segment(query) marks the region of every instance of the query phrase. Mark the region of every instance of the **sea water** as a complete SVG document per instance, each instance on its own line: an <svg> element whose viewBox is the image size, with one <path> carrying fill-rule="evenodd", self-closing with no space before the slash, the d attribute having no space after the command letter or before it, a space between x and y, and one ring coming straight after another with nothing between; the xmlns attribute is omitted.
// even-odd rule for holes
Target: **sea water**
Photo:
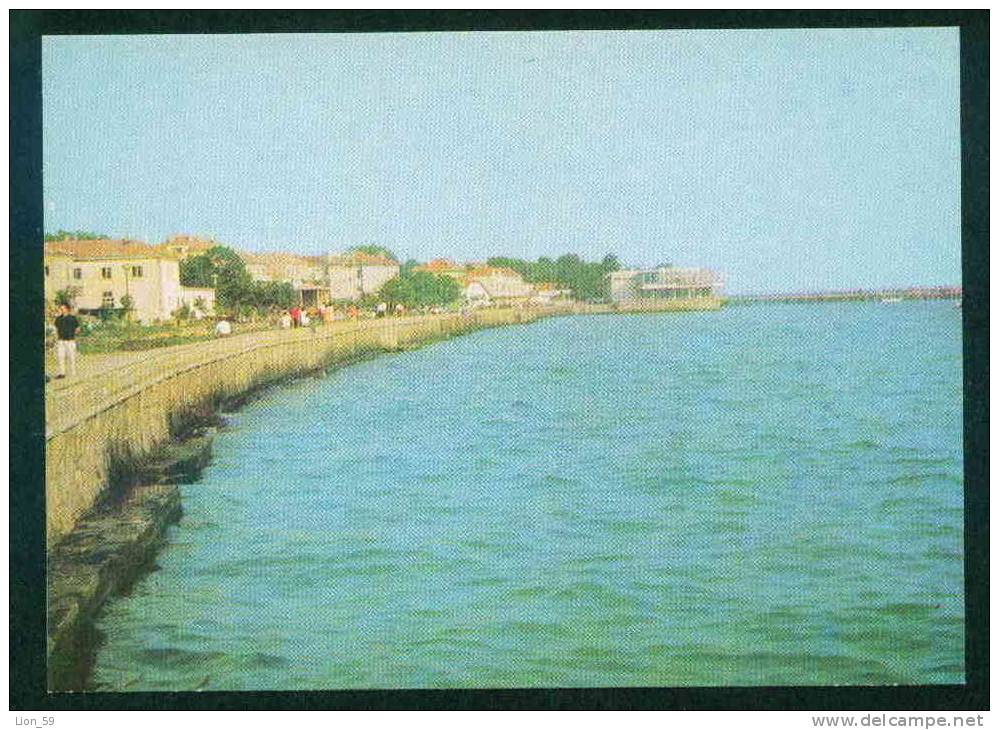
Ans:
<svg viewBox="0 0 999 730"><path fill-rule="evenodd" d="M98 625L105 639L97 655L92 686L106 690L272 690L352 688L926 684L964 681L961 314L948 302L739 305L704 313L564 317L479 332L404 353L385 355L268 391L235 415L214 443L214 458L198 483L182 486L184 517L169 533L156 567L128 595L112 599Z"/></svg>

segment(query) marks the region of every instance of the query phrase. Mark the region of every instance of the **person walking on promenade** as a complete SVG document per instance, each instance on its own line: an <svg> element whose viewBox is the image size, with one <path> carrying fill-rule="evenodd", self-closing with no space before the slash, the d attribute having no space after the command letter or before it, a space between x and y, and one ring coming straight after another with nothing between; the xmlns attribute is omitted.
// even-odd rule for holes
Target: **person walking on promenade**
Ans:
<svg viewBox="0 0 999 730"><path fill-rule="evenodd" d="M76 342L75 338L80 326L78 318L71 314L70 306L64 303L59 306L60 313L55 319L54 323L57 335L56 352L58 370L57 379L66 378L68 365L69 375L76 377Z"/></svg>

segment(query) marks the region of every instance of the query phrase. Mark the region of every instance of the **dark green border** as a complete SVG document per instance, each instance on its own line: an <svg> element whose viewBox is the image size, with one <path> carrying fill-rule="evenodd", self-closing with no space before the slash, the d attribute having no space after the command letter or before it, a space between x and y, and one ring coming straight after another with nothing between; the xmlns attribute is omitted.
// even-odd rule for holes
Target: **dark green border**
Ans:
<svg viewBox="0 0 999 730"><path fill-rule="evenodd" d="M988 710L989 652L988 337L989 185L988 176L989 11L157 11L10 11L10 450L10 710L230 709L583 709L884 710ZM902 26L961 26L962 213L965 434L966 640L967 685L884 687L665 688L517 690L378 691L46 694L44 582L44 429L42 361L42 274L41 35L46 34L312 32L391 32L409 31L835 27L897 27Z"/></svg>

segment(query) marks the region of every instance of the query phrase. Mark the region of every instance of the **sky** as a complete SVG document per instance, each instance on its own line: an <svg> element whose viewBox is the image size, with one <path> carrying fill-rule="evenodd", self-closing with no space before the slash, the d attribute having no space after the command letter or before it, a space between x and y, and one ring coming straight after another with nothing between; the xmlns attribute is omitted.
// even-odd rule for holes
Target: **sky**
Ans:
<svg viewBox="0 0 999 730"><path fill-rule="evenodd" d="M705 266L721 270L732 293L960 283L959 35L956 28L906 29L842 29L407 33L393 34L82 36L43 38L44 196L46 230L89 230L156 243L175 233L207 235L240 249L319 253L367 243L386 246L401 258L479 260L494 254L532 258L573 252L592 260L613 251L624 264Z"/></svg>

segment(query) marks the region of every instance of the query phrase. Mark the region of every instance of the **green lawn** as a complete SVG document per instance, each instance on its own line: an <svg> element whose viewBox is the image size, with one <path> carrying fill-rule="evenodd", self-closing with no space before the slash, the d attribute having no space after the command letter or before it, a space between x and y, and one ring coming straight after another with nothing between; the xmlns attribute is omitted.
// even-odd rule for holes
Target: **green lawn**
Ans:
<svg viewBox="0 0 999 730"><path fill-rule="evenodd" d="M138 351L196 342L215 338L213 321L203 320L149 325L114 322L92 323L87 327L82 328L78 336L78 349L81 354L106 353L124 351ZM233 323L233 334L272 328L271 324L264 321L253 323Z"/></svg>

